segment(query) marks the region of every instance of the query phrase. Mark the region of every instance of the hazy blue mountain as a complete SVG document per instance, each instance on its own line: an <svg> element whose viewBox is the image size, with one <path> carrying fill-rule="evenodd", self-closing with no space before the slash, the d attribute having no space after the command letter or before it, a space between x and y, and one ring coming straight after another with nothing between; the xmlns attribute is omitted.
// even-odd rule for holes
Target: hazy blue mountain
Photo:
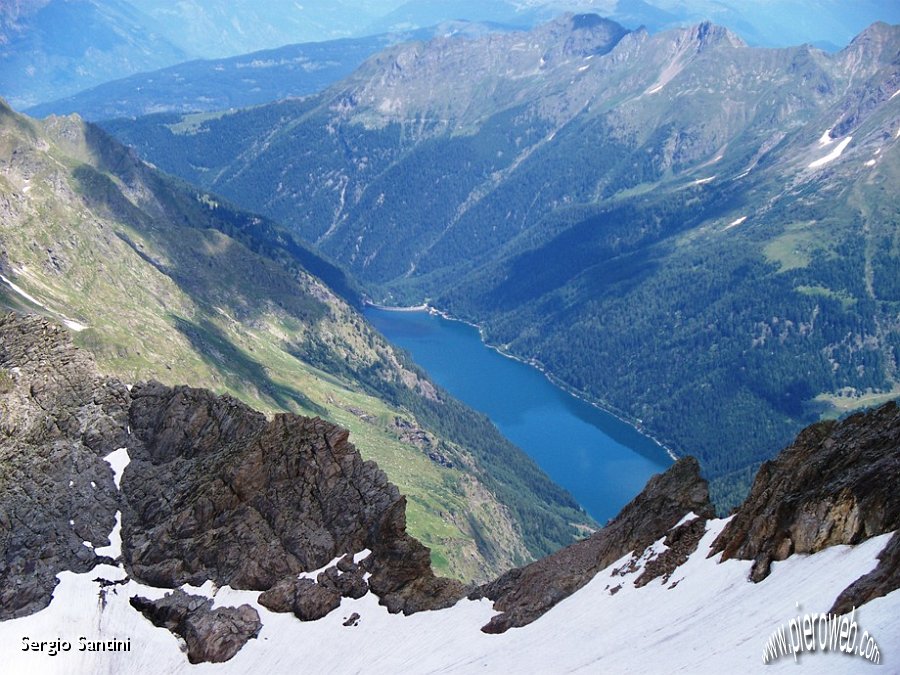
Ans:
<svg viewBox="0 0 900 675"><path fill-rule="evenodd" d="M54 0L49 2L15 3L5 9L0 37L0 94L16 107L23 108L36 103L80 90L136 71L156 69L186 59L190 51L178 46L159 31L151 19L123 0Z"/></svg>
<svg viewBox="0 0 900 675"><path fill-rule="evenodd" d="M302 42L320 41L365 35L364 29L374 18L391 9L395 3L388 0L375 0L356 2L349 0L305 0L299 3L292 0L269 0L262 2L251 0L183 0L176 3L165 0L129 0L133 5L155 20L172 40L181 45L189 45L192 53L207 58L219 58Z"/></svg>
<svg viewBox="0 0 900 675"><path fill-rule="evenodd" d="M404 3L394 0L324 2L319 0L298 3L289 0L261 3L244 0L186 0L176 3L159 0L34 0L5 5L0 11L0 94L21 109L70 95L108 81L198 58L222 58L295 44L419 29L454 20L488 22L496 27L533 27L567 11L599 13L633 30L643 25L652 32L709 20L728 27L751 45L786 46L809 42L832 52L847 44L852 36L874 21L900 22L900 5L866 0L850 4L836 0L791 0L745 3L732 0L560 0L416 0ZM232 89L241 85L229 79L224 86Z"/></svg>
<svg viewBox="0 0 900 675"><path fill-rule="evenodd" d="M474 37L500 28L491 25L462 22L445 22L437 26L406 32L299 44L223 59L192 61L106 83L66 98L35 106L25 111L37 117L75 112L90 120L137 116L161 112L191 112L216 111L252 106L292 97L299 97L318 92L351 73L373 54L389 46L406 41L430 39L436 35L452 35L458 37Z"/></svg>

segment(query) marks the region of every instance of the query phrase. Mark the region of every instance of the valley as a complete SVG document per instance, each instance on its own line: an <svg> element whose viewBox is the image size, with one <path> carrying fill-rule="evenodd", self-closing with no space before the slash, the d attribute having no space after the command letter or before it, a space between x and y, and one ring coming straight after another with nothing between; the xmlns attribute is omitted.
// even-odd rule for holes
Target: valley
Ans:
<svg viewBox="0 0 900 675"><path fill-rule="evenodd" d="M489 416L503 434L530 455L552 479L570 492L596 521L605 522L617 513L640 489L653 474L664 471L672 461L661 446L610 414L595 408L557 387L532 365L508 358L483 344L476 328L426 312L386 311L369 308L365 313L366 318L395 345L405 350L442 386L465 403Z"/></svg>
<svg viewBox="0 0 900 675"><path fill-rule="evenodd" d="M833 413L827 398L843 390L846 401L888 393L896 388L900 317L894 285L900 269L895 249L897 204L890 196L898 178L898 28L877 22L834 55L806 46L777 49L750 48L728 29L709 24L651 34L593 16L569 15L531 30L454 40L444 38L387 49L327 91L300 101L285 101L215 117L167 115L104 122L103 126L158 166L284 223L325 254L345 264L374 302L391 305L429 304L482 327L486 340L527 361L535 360L578 395L635 420L677 453L698 455L723 513L742 499L755 468L806 424ZM449 83L438 92L436 77Z"/></svg>
<svg viewBox="0 0 900 675"><path fill-rule="evenodd" d="M74 117L33 120L0 107L0 271L7 281L0 285L0 305L22 312L37 312L68 323L78 344L91 351L104 371L134 381L151 379L171 384L191 383L234 396L269 414L292 411L323 417L348 427L369 458L377 460L410 498L409 527L432 548L436 568L460 578L475 579L550 551L574 539L582 526L594 526L569 494L555 485L484 417L466 408L431 382L423 372L373 331L353 306L358 292L342 271L272 223L154 171L104 133Z"/></svg>

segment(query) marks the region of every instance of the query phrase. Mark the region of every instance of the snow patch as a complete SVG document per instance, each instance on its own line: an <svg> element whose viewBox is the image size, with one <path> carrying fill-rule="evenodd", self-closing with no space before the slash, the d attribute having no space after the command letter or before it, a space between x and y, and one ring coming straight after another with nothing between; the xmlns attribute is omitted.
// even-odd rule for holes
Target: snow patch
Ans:
<svg viewBox="0 0 900 675"><path fill-rule="evenodd" d="M726 230L736 227L742 224L747 220L748 216L743 216L736 219L724 228Z"/></svg>
<svg viewBox="0 0 900 675"><path fill-rule="evenodd" d="M88 326L79 322L69 319L63 319L63 322L67 327L76 332L80 332L86 330Z"/></svg>
<svg viewBox="0 0 900 675"><path fill-rule="evenodd" d="M676 529L681 526L687 523L697 519L699 516L692 511L691 511L682 518L672 529Z"/></svg>
<svg viewBox="0 0 900 675"><path fill-rule="evenodd" d="M0 280L11 288L15 292L33 304L54 314L59 317L65 325L76 332L80 332L89 327L76 321L69 319L61 314L49 308L45 304L29 294L23 289L17 285L5 276L0 273Z"/></svg>
<svg viewBox="0 0 900 675"><path fill-rule="evenodd" d="M715 180L716 176L712 176L710 177L704 178L693 181L692 185L701 185L709 183Z"/></svg>
<svg viewBox="0 0 900 675"><path fill-rule="evenodd" d="M819 139L818 143L820 147L824 147L829 145L835 141L830 135L833 129L834 128L828 128L822 135Z"/></svg>
<svg viewBox="0 0 900 675"><path fill-rule="evenodd" d="M874 166L876 164L876 160L874 159L872 159L865 162L865 166L870 167Z"/></svg>
<svg viewBox="0 0 900 675"><path fill-rule="evenodd" d="M45 309L49 309L41 302L32 296L5 276L0 273L0 280L11 288L15 292L33 304Z"/></svg>
<svg viewBox="0 0 900 675"><path fill-rule="evenodd" d="M578 68L578 70L579 72L583 72L589 69L590 66L589 65L585 65Z"/></svg>
<svg viewBox="0 0 900 675"><path fill-rule="evenodd" d="M117 490L120 489L121 478L125 469L131 461L127 449L123 447L111 453L104 458L111 468L114 474L114 480Z"/></svg>
<svg viewBox="0 0 900 675"><path fill-rule="evenodd" d="M849 136L844 139L827 155L810 163L809 168L816 169L829 163L840 157L843 152L851 142L853 136Z"/></svg>
<svg viewBox="0 0 900 675"><path fill-rule="evenodd" d="M899 95L900 95L900 89L899 89L893 93L889 99L890 100L892 100Z"/></svg>
<svg viewBox="0 0 900 675"><path fill-rule="evenodd" d="M478 630L495 614L489 600L462 600L453 608L408 616L389 614L372 592L358 600L344 599L340 608L320 621L301 623L290 614L275 614L258 605L258 593L202 585L202 593L214 592L216 605L250 604L259 613L264 628L232 660L224 664L191 666L171 633L155 627L127 603L134 594L158 600L168 592L129 580L124 570L104 564L84 574L61 573L50 607L32 616L0 622L0 644L11 645L4 654L4 670L33 673L38 662L41 673L104 672L190 673L302 672L314 664L316 672L439 672L486 673L509 672L760 672L762 649L772 632L800 613L827 611L838 593L860 576L874 568L891 532L855 546L835 546L813 555L797 556L773 564L771 576L756 585L747 581L752 562L705 557L728 520L712 520L695 552L667 583L659 579L639 589L632 584L637 572L613 573L631 560L630 554L599 573L593 580L532 624L493 636ZM858 608L855 615L860 631L869 631L885 656L900 651L900 590ZM83 630L91 640L131 638L132 651L94 654L73 650L54 660L20 651L22 636L38 640L76 640ZM870 663L835 654L804 655L805 662L817 673L871 672ZM781 659L764 670L797 672L792 659ZM358 627L346 628L342 622L354 611L361 616ZM94 578L126 582L103 589ZM660 550L656 542L640 559Z"/></svg>
<svg viewBox="0 0 900 675"><path fill-rule="evenodd" d="M95 549L95 553L100 556L107 556L113 559L118 559L121 555L121 547L122 543L121 536L121 511L117 511L115 524L112 531L109 535L110 545Z"/></svg>
<svg viewBox="0 0 900 675"><path fill-rule="evenodd" d="M663 89L664 85L665 84L661 84L656 86L651 89L649 89L645 92L647 95L651 95L659 92Z"/></svg>

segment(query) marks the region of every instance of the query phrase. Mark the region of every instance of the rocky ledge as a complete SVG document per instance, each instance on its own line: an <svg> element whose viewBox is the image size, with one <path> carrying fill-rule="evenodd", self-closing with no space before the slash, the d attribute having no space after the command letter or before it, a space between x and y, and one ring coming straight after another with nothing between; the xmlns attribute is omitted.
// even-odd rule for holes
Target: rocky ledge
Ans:
<svg viewBox="0 0 900 675"><path fill-rule="evenodd" d="M42 318L0 314L0 620L28 615L48 605L60 571L86 572L101 561L94 549L108 544L119 501L111 467L102 457L127 444L127 412L131 400L127 389L120 381L100 376L90 356L72 346L68 331Z"/></svg>

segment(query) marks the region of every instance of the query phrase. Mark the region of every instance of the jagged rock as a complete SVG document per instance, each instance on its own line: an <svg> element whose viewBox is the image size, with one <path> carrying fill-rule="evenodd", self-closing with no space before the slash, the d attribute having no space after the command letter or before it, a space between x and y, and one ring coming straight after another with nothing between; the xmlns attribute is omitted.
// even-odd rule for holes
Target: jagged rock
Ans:
<svg viewBox="0 0 900 675"><path fill-rule="evenodd" d="M465 593L458 582L436 578L430 568L430 551L405 532L405 500L373 462L364 462L348 439L348 431L324 421L289 414L277 415L271 421L234 399L201 390L148 383L133 386L130 422L135 441L128 479L123 484L123 548L126 565L136 578L165 587L202 583L209 578L221 585L264 591L300 573L317 569L344 552L372 549L373 580L370 585L392 611L414 612L451 604ZM360 573L335 579L337 591L356 598L367 591ZM311 609L294 612L307 618L334 601L317 591Z"/></svg>
<svg viewBox="0 0 900 675"><path fill-rule="evenodd" d="M393 613L402 612L407 615L420 611L449 607L465 596L466 588L456 580L435 577L430 564L430 550L406 533L406 497L402 498L383 515L371 547L373 554L364 561L371 574L368 582L372 591L380 596L380 603Z"/></svg>
<svg viewBox="0 0 900 675"><path fill-rule="evenodd" d="M525 567L512 570L495 581L480 587L468 596L472 599L488 598L494 601L494 609L503 613L494 617L482 630L488 633L501 633L512 627L524 626L538 618L559 602L585 585L601 570L631 551L640 552L671 530L687 513L692 512L704 519L714 516L706 482L700 476L697 460L689 456L680 460L664 473L653 477L641 493L620 512L608 525L587 538Z"/></svg>
<svg viewBox="0 0 900 675"><path fill-rule="evenodd" d="M346 627L357 626L361 617L358 613L354 612L344 621L342 625Z"/></svg>
<svg viewBox="0 0 900 675"><path fill-rule="evenodd" d="M360 569L359 565L354 562L354 557L348 554L339 560L336 566L339 571L344 572L354 572Z"/></svg>
<svg viewBox="0 0 900 675"><path fill-rule="evenodd" d="M768 576L772 561L782 560L795 553L810 554L836 544L856 544L870 537L900 529L900 492L897 487L900 476L900 409L893 401L874 411L853 415L840 422L821 422L808 427L777 458L762 465L748 497L713 544L712 553L722 552L722 560L734 558L754 561L750 578L757 582Z"/></svg>
<svg viewBox="0 0 900 675"><path fill-rule="evenodd" d="M68 332L45 319L11 314L0 318L0 475L6 486L0 497L0 619L27 615L49 604L60 570L84 572L103 560L81 542L106 545L118 510L122 511L122 559L132 579L168 588L207 582L263 591L349 552L372 549L368 567L376 570L384 602L394 611L413 612L450 604L464 594L460 584L433 576L428 549L405 533L405 501L374 462L364 462L348 439L349 431L323 421L294 415L276 415L272 421L233 398L186 387L168 387L154 382L135 385L130 392L123 383L99 376L90 355L73 347ZM308 618L346 597L361 597L368 589L363 570L350 556L328 581L334 588L318 585L291 604L303 605L298 614ZM117 490L105 455L127 446L131 461Z"/></svg>
<svg viewBox="0 0 900 675"><path fill-rule="evenodd" d="M341 594L338 590L321 585L309 579L287 579L280 582L267 592L262 593L259 597L259 603L272 611L282 613L292 612L302 621L313 621L322 618L341 605Z"/></svg>
<svg viewBox="0 0 900 675"><path fill-rule="evenodd" d="M117 380L100 377L90 356L74 347L68 331L41 317L6 314L0 320L0 475L0 620L28 615L48 605L57 582L56 575L63 570L86 572L100 561L85 541L97 546L108 545L118 506L118 495L111 468L102 457L127 444L126 418L129 401L128 389Z"/></svg>
<svg viewBox="0 0 900 675"><path fill-rule="evenodd" d="M359 566L354 565L355 569L351 569L341 574L337 567L331 567L320 574L317 578L317 583L323 587L335 590L345 597L356 599L363 597L369 590L368 585L364 578L364 572Z"/></svg>
<svg viewBox="0 0 900 675"><path fill-rule="evenodd" d="M322 618L332 611L340 606L341 596L339 592L324 587L308 579L298 580L296 587L293 611L301 621L313 621Z"/></svg>
<svg viewBox="0 0 900 675"><path fill-rule="evenodd" d="M685 562L697 549L699 543L706 531L706 520L702 518L696 518L669 531L664 542L667 548L663 553L647 562L641 575L634 582L635 587L641 587L662 576L663 583L668 582L675 570Z"/></svg>
<svg viewBox="0 0 900 675"><path fill-rule="evenodd" d="M257 637L262 627L258 612L249 605L212 609L213 601L204 597L190 595L178 590L155 602L139 596L130 598L130 604L154 624L182 637L187 645L189 661L194 664L206 662L219 663L230 660L246 643L249 639Z"/></svg>
<svg viewBox="0 0 900 675"><path fill-rule="evenodd" d="M365 549L383 513L399 499L399 493L373 462L364 462L349 441L347 431L321 420L292 415L277 415L271 421L234 399L186 387L171 388L155 383L136 385L132 391L131 427L137 442L132 457L130 480L123 486L127 503L122 524L126 561L135 577L168 587L211 580L238 588L266 590L282 578L318 568L341 553Z"/></svg>

